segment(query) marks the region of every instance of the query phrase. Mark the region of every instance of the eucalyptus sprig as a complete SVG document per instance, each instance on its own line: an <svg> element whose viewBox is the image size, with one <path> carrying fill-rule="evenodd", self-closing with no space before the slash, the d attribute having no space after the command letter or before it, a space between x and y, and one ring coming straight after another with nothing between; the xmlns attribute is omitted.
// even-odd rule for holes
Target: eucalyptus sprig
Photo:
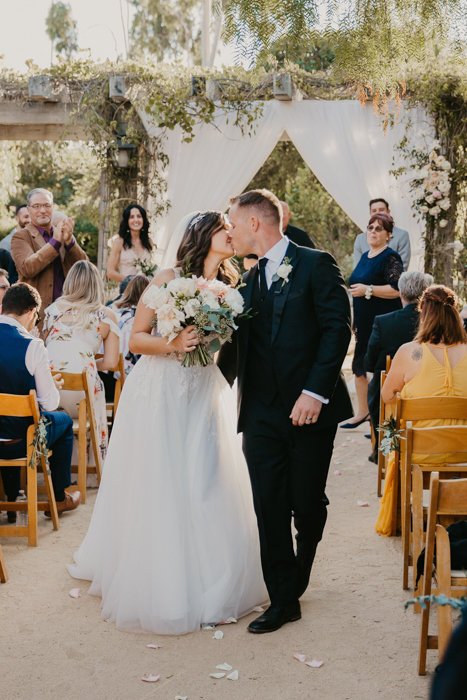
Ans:
<svg viewBox="0 0 467 700"><path fill-rule="evenodd" d="M50 421L47 421L44 416L41 416L35 428L32 442L30 446L32 449L28 467L35 470L42 457L46 466L47 473L50 473L48 458L48 449L46 428Z"/></svg>
<svg viewBox="0 0 467 700"><path fill-rule="evenodd" d="M395 418L392 416L385 420L378 426L377 431L382 433L383 435L379 449L384 456L388 456L392 452L400 452L400 441L403 430L397 428L397 424Z"/></svg>

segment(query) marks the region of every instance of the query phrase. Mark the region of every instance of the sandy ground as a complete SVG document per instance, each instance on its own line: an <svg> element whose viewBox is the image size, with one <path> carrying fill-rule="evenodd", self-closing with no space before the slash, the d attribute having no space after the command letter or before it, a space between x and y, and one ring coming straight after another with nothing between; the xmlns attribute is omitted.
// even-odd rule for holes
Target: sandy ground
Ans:
<svg viewBox="0 0 467 700"><path fill-rule="evenodd" d="M39 547L30 549L19 539L1 539L10 574L9 584L0 586L0 696L6 700L66 699L173 700L178 696L194 700L230 699L235 700L408 700L428 697L429 678L419 678L416 671L419 618L402 607L407 596L401 587L401 539L379 538L372 530L378 507L375 466L368 462L369 442L360 428L353 432L339 431L328 483L329 516L324 539L320 546L309 589L302 599L302 620L285 626L274 634L255 636L245 631L251 617L223 627L224 639L214 640L212 631L201 631L182 637L162 637L124 633L99 618L99 600L86 594L86 584L72 580L64 569L85 533L93 507L94 495L76 512L63 516L60 530L54 534L48 521L41 518ZM208 676L223 661L239 670L239 681L215 680ZM293 659L295 651L325 662L321 668L310 668ZM144 674L161 674L161 681L150 685L139 680ZM73 600L68 592L79 584L83 596ZM428 669L435 669L435 652L429 652ZM163 645L158 651L145 648L152 641ZM370 507L358 507L357 500L368 501Z"/></svg>

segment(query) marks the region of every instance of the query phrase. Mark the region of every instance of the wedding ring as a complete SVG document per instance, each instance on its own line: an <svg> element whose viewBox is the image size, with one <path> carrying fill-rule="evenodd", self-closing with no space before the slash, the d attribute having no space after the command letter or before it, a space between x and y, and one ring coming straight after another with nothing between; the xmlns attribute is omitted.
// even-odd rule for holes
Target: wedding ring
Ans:
<svg viewBox="0 0 467 700"><path fill-rule="evenodd" d="M312 420L312 418L308 416L307 416L305 421L306 423L310 423Z"/></svg>

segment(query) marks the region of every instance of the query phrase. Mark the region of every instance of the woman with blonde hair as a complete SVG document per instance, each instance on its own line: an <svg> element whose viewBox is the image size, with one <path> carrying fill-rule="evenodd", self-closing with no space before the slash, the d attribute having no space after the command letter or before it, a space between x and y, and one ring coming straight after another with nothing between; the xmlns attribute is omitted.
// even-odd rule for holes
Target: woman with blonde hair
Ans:
<svg viewBox="0 0 467 700"><path fill-rule="evenodd" d="M443 285L432 285L425 290L419 304L420 312L419 329L414 341L402 345L395 355L389 372L381 391L382 399L389 404L400 391L401 398L413 398L449 396L467 398L467 336L458 308L458 301L454 291ZM393 512L393 500L396 496L394 485L395 460L390 456L385 483L385 488L375 529L379 534L388 535L392 532L391 516ZM413 422L414 426L420 427L465 424L465 420L438 419ZM417 455L417 460L426 461L422 455Z"/></svg>
<svg viewBox="0 0 467 700"><path fill-rule="evenodd" d="M101 452L104 458L107 447L108 438L106 408L104 388L97 371L111 369L117 364L119 351L119 332L116 315L104 305L104 289L101 277L96 267L88 261L78 261L71 268L65 280L63 294L45 310L45 316L43 334L51 363L56 370L65 372L80 373L86 367L91 383ZM82 398L80 393L61 390L60 406L73 417L77 417L78 405ZM97 360L95 356L103 345L103 357Z"/></svg>

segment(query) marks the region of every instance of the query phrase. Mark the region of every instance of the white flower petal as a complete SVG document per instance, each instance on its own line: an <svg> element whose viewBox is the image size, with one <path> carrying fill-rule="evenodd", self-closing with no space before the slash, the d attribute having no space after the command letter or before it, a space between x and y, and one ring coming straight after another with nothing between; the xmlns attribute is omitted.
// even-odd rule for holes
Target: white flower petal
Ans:
<svg viewBox="0 0 467 700"><path fill-rule="evenodd" d="M293 654L293 658L300 662L301 663L305 663L306 659L306 655L298 652Z"/></svg>
<svg viewBox="0 0 467 700"><path fill-rule="evenodd" d="M234 617L229 617L224 621L220 624L228 624L237 623L237 619Z"/></svg>
<svg viewBox="0 0 467 700"><path fill-rule="evenodd" d="M160 679L160 674L154 675L156 674L145 674L145 675L141 677L141 680L145 682L151 683L158 682Z"/></svg>
<svg viewBox="0 0 467 700"><path fill-rule="evenodd" d="M232 666L225 662L224 663L216 665L216 669L223 671L230 671L234 668Z"/></svg>
<svg viewBox="0 0 467 700"><path fill-rule="evenodd" d="M357 506L362 507L369 507L369 502L362 500L357 500Z"/></svg>
<svg viewBox="0 0 467 700"><path fill-rule="evenodd" d="M224 678L226 674L224 673L218 672L213 673L209 674L211 678L218 679Z"/></svg>
<svg viewBox="0 0 467 700"><path fill-rule="evenodd" d="M81 597L81 595L80 588L74 588L69 591L69 596L72 598L76 599L80 597Z"/></svg>
<svg viewBox="0 0 467 700"><path fill-rule="evenodd" d="M315 659L312 659L312 660L304 662L306 663L304 664L312 668L320 668L324 663L323 661Z"/></svg>
<svg viewBox="0 0 467 700"><path fill-rule="evenodd" d="M146 648L153 649L158 649L162 648L162 645L155 643L149 643L151 644L146 644Z"/></svg>
<svg viewBox="0 0 467 700"><path fill-rule="evenodd" d="M239 674L238 670L233 670L228 676L227 674L227 679L235 681L239 679Z"/></svg>
<svg viewBox="0 0 467 700"><path fill-rule="evenodd" d="M254 608L253 607L253 612L264 612L264 607L262 606L258 606Z"/></svg>
<svg viewBox="0 0 467 700"><path fill-rule="evenodd" d="M201 628L203 629L201 630L211 630L215 629L215 625L209 624L203 624Z"/></svg>
<svg viewBox="0 0 467 700"><path fill-rule="evenodd" d="M218 630L217 630L214 632L213 639L220 640L224 637L224 633L222 631Z"/></svg>

